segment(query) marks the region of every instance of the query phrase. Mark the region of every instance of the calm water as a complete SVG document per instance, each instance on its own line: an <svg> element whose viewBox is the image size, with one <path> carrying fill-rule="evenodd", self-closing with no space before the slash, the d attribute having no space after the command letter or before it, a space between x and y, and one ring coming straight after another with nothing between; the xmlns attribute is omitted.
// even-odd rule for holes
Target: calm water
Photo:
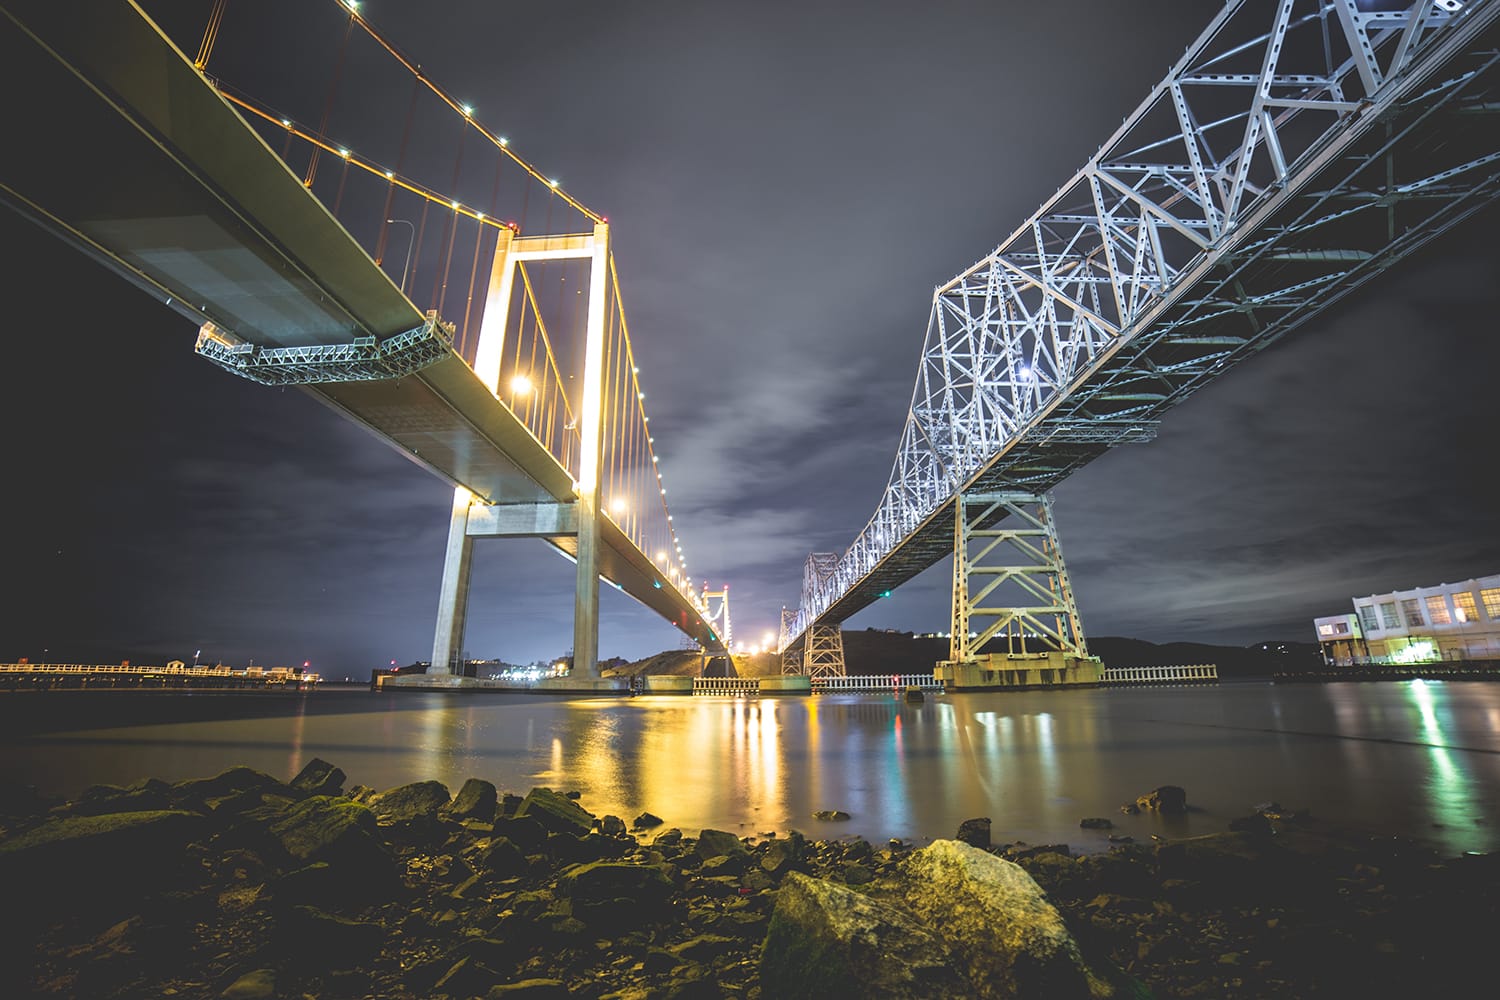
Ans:
<svg viewBox="0 0 1500 1000"><path fill-rule="evenodd" d="M1420 682L1277 686L1255 683L1200 687L975 694L933 698L915 707L881 695L749 700L657 697L606 700L482 694L323 692L302 696L26 694L0 695L0 779L22 780L66 796L96 782L126 783L147 775L176 780L244 763L287 779L315 755L341 766L353 782L380 788L433 777L454 788L473 775L519 793L536 784L580 790L589 809L628 818L648 809L691 834L706 826L746 833L797 828L813 836L950 837L965 817L991 816L996 840L1067 842L1084 851L1104 848L1104 835L1078 829L1083 816L1109 816L1125 834L1182 836L1223 830L1227 821L1266 799L1313 810L1321 819L1378 833L1415 836L1449 853L1500 849L1500 684ZM1185 787L1194 812L1174 819L1119 816L1118 804L1167 782ZM833 807L853 814L848 823L816 822L811 813Z"/></svg>

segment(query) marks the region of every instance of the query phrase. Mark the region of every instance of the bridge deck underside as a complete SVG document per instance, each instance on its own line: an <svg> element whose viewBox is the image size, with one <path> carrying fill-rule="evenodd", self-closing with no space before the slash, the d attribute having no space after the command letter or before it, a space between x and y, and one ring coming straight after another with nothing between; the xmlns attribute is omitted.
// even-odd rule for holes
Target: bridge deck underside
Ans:
<svg viewBox="0 0 1500 1000"><path fill-rule="evenodd" d="M1497 62L1500 31L1494 21L1456 55L1418 75L1376 121L1361 120L1336 138L1296 180L1286 197L1244 223L1222 251L1200 262L1149 326L1119 341L1102 363L964 485L964 491L1019 490L1044 493L1124 439L1127 428L1149 427L1193 393L1375 277L1500 194L1500 175L1494 162L1446 181L1423 183L1453 167L1494 155L1500 122ZM815 620L819 623L842 622L953 552L953 501L950 497Z"/></svg>
<svg viewBox="0 0 1500 1000"><path fill-rule="evenodd" d="M198 324L209 321L245 342L266 348L346 344L363 335L384 339L423 325L424 316L322 205L156 27L123 0L61 5L45 0L0 0L0 92L6 93L8 142L0 161L0 199ZM360 424L417 464L489 503L575 501L572 476L454 353L436 363L401 379L315 384L303 389ZM600 571L620 588L698 639L713 631L692 604L665 582L627 536L608 523ZM553 541L571 554L577 539Z"/></svg>

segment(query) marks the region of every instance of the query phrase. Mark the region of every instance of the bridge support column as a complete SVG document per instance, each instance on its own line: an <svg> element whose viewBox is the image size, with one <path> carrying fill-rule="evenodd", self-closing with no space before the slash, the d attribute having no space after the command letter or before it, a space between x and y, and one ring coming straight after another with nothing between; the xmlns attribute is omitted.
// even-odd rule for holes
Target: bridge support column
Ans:
<svg viewBox="0 0 1500 1000"><path fill-rule="evenodd" d="M582 403L580 411L580 452L578 482L578 538L574 618L573 671L574 677L598 678L598 634L600 515L599 507L605 377L606 299L608 293L609 225L602 223L595 225L590 270Z"/></svg>
<svg viewBox="0 0 1500 1000"><path fill-rule="evenodd" d="M848 676L843 648L841 623L828 624L812 624L806 632L805 672L811 677L839 677Z"/></svg>
<svg viewBox="0 0 1500 1000"><path fill-rule="evenodd" d="M470 580L472 540L468 534L469 510L473 495L462 486L455 490L440 593L433 649L429 674L462 673L461 657ZM457 662L460 669L453 669Z"/></svg>
<svg viewBox="0 0 1500 1000"><path fill-rule="evenodd" d="M1076 658L1088 658L1081 622L1058 541L1050 496L1018 492L961 494L956 500L950 660L956 662L976 660L985 644L998 635L1005 636L1007 657L1054 651Z"/></svg>

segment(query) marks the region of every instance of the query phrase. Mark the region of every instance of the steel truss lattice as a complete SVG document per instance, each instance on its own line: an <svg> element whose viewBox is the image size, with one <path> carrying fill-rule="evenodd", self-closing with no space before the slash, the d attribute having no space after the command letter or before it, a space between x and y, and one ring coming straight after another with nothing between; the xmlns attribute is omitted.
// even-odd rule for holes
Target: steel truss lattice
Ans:
<svg viewBox="0 0 1500 1000"><path fill-rule="evenodd" d="M1005 637L1007 655L1055 649L1082 659L1088 656L1079 615L1057 537L1050 496L1023 493L961 494L956 503L950 660L961 661L977 658L984 646L997 636ZM971 630L982 623L983 629L971 635Z"/></svg>
<svg viewBox="0 0 1500 1000"><path fill-rule="evenodd" d="M1046 491L1113 445L1149 439L1165 411L1500 195L1499 0L1396 3L1347 0L1229 0L1177 64L1079 172L991 253L935 291L916 383L887 488L867 526L804 598L783 644L795 643L816 622L843 619L948 554L955 497L965 491Z"/></svg>
<svg viewBox="0 0 1500 1000"><path fill-rule="evenodd" d="M813 678L824 677L842 677L847 675L841 625L837 623L831 625L817 624L808 630L806 644L805 673Z"/></svg>
<svg viewBox="0 0 1500 1000"><path fill-rule="evenodd" d="M274 386L395 379L412 374L450 355L454 325L437 320L436 312L429 312L425 324L378 342L374 336L362 336L347 344L268 348L242 342L209 322L202 325L194 351L230 372L261 384Z"/></svg>

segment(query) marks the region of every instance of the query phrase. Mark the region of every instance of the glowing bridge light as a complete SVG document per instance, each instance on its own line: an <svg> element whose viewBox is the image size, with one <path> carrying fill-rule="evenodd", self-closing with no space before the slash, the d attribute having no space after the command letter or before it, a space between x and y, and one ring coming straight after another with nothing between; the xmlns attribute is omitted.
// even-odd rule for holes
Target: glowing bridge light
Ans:
<svg viewBox="0 0 1500 1000"><path fill-rule="evenodd" d="M662 551L657 551L655 558L658 563L665 562L666 558L666 553Z"/></svg>
<svg viewBox="0 0 1500 1000"><path fill-rule="evenodd" d="M504 136L500 136L497 140L500 146L504 147L508 147L508 138Z"/></svg>
<svg viewBox="0 0 1500 1000"><path fill-rule="evenodd" d="M513 394L518 395L528 395L532 390L533 386L529 377L524 374L516 374L510 381L509 386Z"/></svg>
<svg viewBox="0 0 1500 1000"><path fill-rule="evenodd" d="M551 188L557 188L559 183L557 179L549 179L548 183Z"/></svg>
<svg viewBox="0 0 1500 1000"><path fill-rule="evenodd" d="M451 202L451 208L456 211L461 207L460 202L456 200Z"/></svg>
<svg viewBox="0 0 1500 1000"><path fill-rule="evenodd" d="M462 107L462 113L467 117L471 117L474 110L473 106L469 104L464 104Z"/></svg>
<svg viewBox="0 0 1500 1000"><path fill-rule="evenodd" d="M394 173L389 170L385 172L386 179L394 179Z"/></svg>
<svg viewBox="0 0 1500 1000"><path fill-rule="evenodd" d="M613 513L618 515L624 513L628 507L626 500L621 497L617 497L612 500L610 507Z"/></svg>
<svg viewBox="0 0 1500 1000"><path fill-rule="evenodd" d="M652 462L655 463L659 462L659 460L658 456L653 455L652 458Z"/></svg>
<svg viewBox="0 0 1500 1000"><path fill-rule="evenodd" d="M338 151L339 154L342 158L347 159L351 156L350 151L346 148L340 147Z"/></svg>
<svg viewBox="0 0 1500 1000"><path fill-rule="evenodd" d="M289 128L292 126L292 122L288 119L281 119L281 124L285 127Z"/></svg>

